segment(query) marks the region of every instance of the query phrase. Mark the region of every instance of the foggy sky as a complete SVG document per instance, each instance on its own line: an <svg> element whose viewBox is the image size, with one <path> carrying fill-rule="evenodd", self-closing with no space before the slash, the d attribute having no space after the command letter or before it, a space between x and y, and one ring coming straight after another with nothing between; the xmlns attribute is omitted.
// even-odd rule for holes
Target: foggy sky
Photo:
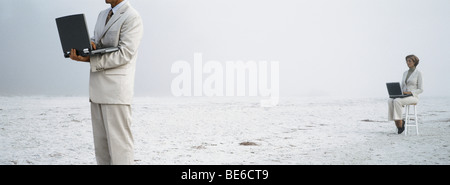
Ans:
<svg viewBox="0 0 450 185"><path fill-rule="evenodd" d="M202 53L204 62L211 60L222 62L239 60L246 61L279 61L280 69L280 96L354 96L387 97L385 82L400 81L403 73L407 68L404 57L414 53L421 59L418 68L422 73L424 80L424 96L450 96L450 78L446 76L450 68L448 53L450 53L450 1L446 0L251 0L130 0L131 4L140 12L144 23L144 37L141 45L137 63L135 90L136 96L172 96L170 89L172 80L178 75L170 73L172 64L179 60L189 61L193 65L194 53ZM109 7L103 0L80 0L76 1L64 0L0 0L0 15L1 28L0 95L21 95L88 96L89 65L85 63L77 63L63 57L55 21L57 17L80 13L85 13L91 36L99 12Z"/></svg>

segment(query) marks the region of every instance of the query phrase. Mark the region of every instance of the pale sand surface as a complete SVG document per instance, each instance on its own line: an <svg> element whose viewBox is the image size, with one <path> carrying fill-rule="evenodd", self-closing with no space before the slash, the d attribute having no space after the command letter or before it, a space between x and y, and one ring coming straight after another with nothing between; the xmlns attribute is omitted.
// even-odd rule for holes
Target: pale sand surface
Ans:
<svg viewBox="0 0 450 185"><path fill-rule="evenodd" d="M387 122L387 99L365 98L332 98L328 97L308 98L281 98L278 106L270 108L262 108L259 103L260 98L250 97L233 98L229 97L210 98L136 97L132 106L136 164L150 165L157 164L379 164L450 164L450 98L422 98L418 108L420 115L419 136L415 135L414 130L410 130L411 135L398 135L393 122ZM96 164L95 160L90 117L89 102L87 97L0 97L0 164Z"/></svg>

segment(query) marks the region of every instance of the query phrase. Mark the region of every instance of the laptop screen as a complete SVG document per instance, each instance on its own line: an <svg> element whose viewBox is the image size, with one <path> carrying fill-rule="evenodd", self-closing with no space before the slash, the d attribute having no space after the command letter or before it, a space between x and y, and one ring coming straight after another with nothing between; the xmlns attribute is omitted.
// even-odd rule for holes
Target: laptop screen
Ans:
<svg viewBox="0 0 450 185"><path fill-rule="evenodd" d="M84 49L88 49L91 50L90 40L86 23L84 14L78 14L58 18L56 18L56 21L61 42L65 58L68 58L72 48L76 49L78 55L85 55L83 52Z"/></svg>
<svg viewBox="0 0 450 185"><path fill-rule="evenodd" d="M398 82L395 82L391 83L386 83L389 95L401 95L403 94L401 88L400 83Z"/></svg>

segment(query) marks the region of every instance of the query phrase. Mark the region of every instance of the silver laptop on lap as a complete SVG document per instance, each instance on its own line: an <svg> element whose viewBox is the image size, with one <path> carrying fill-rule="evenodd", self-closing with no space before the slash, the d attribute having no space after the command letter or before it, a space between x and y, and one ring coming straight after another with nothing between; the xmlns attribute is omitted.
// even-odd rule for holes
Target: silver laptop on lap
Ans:
<svg viewBox="0 0 450 185"><path fill-rule="evenodd" d="M401 87L399 82L388 82L390 83L386 83L388 92L390 98L402 98L412 96L412 94L403 94Z"/></svg>

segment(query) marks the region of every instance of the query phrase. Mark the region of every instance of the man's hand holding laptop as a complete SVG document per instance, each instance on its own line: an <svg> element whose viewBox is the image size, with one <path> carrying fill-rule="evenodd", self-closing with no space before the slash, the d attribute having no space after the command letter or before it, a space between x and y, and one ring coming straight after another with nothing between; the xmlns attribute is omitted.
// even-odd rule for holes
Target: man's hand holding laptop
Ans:
<svg viewBox="0 0 450 185"><path fill-rule="evenodd" d="M71 49L70 58L73 60L83 62L90 62L90 56L88 56L84 57L76 54L76 49ZM93 42L91 42L93 50L96 50L97 49L95 43Z"/></svg>

